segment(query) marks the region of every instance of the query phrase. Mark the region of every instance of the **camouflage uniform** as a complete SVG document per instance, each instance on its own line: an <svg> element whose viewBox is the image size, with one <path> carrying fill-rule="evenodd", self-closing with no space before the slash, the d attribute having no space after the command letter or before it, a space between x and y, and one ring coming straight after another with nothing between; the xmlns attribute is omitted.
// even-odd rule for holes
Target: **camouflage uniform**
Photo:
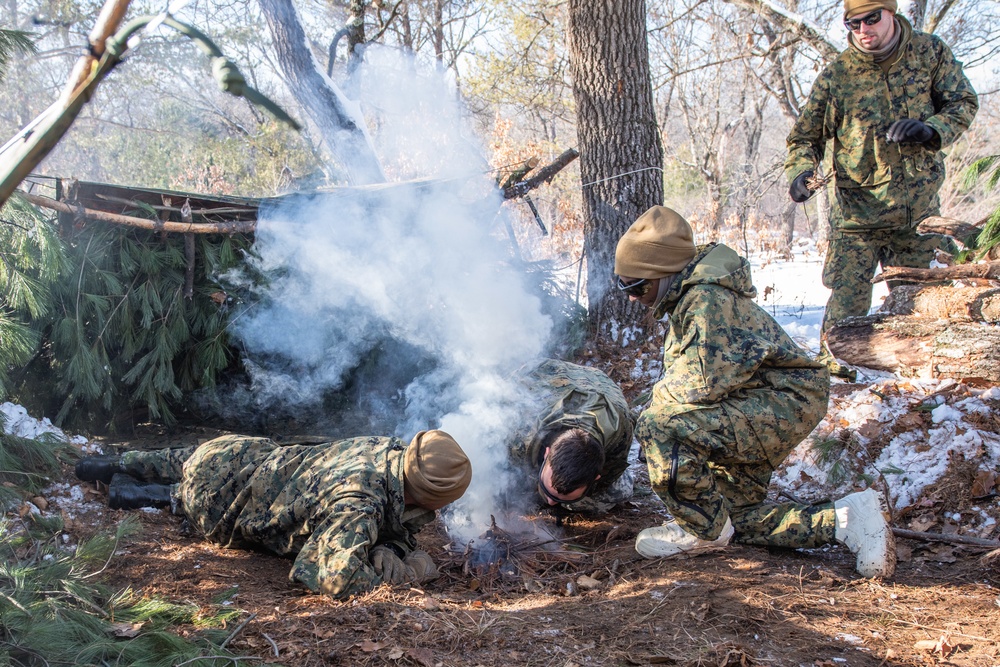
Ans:
<svg viewBox="0 0 1000 667"><path fill-rule="evenodd" d="M978 109L977 95L948 47L939 37L913 30L906 17L895 15L901 38L894 61L880 64L853 46L847 49L817 77L807 103L787 138L788 156L784 167L789 181L820 164L827 142L832 140L835 204L830 214L833 226L822 282L832 290L823 327L824 332L841 317L867 314L871 304L871 279L878 264L927 268L937 247L953 253L955 245L940 235L919 236L914 229L923 218L939 214L938 192L945 177L943 147L949 146L969 127ZM935 130L938 136L926 144L888 143L885 134L894 121L907 118L919 119Z"/></svg>
<svg viewBox="0 0 1000 667"><path fill-rule="evenodd" d="M669 313L664 355L664 377L655 384L650 407L640 415L635 433L645 449L651 484L681 528L705 540L719 537L727 517L731 518L737 542L787 547L809 547L834 542L835 518L832 504L809 506L793 503L763 504L774 468L812 431L828 410L829 372L794 343L775 320L752 300L756 295L747 261L725 245L698 246L696 257L678 275L653 313L658 319Z"/></svg>
<svg viewBox="0 0 1000 667"><path fill-rule="evenodd" d="M266 438L233 435L216 438L198 447L126 453L122 462L129 475L148 481L179 483L175 492L182 512L207 539L226 547L261 547L279 555L296 556L289 578L302 583L315 592L342 598L368 590L381 582L369 562L368 549L378 544L392 543L408 553L415 548L414 534L435 515L429 510L408 511L404 518L403 457L406 443L396 438L362 437L315 445L280 446Z"/></svg>
<svg viewBox="0 0 1000 667"><path fill-rule="evenodd" d="M519 466L536 474L544 458L544 444L551 434L574 428L583 429L595 438L605 451L605 463L600 472L601 477L592 488L587 501L566 505L567 509L590 511L606 508L631 496L631 484L618 484L628 467L628 457L633 439L633 423L627 402L619 386L609 377L598 369L549 358L529 371L522 372L520 379L541 409L537 418L520 437L515 438L510 445L510 460Z"/></svg>

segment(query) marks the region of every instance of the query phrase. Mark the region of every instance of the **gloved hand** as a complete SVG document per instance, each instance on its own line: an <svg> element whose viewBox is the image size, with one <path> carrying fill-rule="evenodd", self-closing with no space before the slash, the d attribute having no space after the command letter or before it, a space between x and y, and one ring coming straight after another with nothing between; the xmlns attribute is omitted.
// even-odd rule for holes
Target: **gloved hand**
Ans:
<svg viewBox="0 0 1000 667"><path fill-rule="evenodd" d="M431 580L437 577L439 573L433 560L425 551L417 550L408 555L403 562L404 566L411 570L413 574L412 583L420 583Z"/></svg>
<svg viewBox="0 0 1000 667"><path fill-rule="evenodd" d="M806 184L806 180L814 176L814 170L808 170L799 174L792 182L789 188L789 194L792 200L797 203L801 203L806 201L812 196L813 192Z"/></svg>
<svg viewBox="0 0 1000 667"><path fill-rule="evenodd" d="M397 584L401 584L409 580L407 569L402 560L390 547L383 545L378 545L371 550L370 555L371 562L376 575L380 576L384 583Z"/></svg>
<svg viewBox="0 0 1000 667"><path fill-rule="evenodd" d="M924 143L932 139L935 135L935 130L918 119L902 119L893 123L890 127L886 135L889 142L903 143L907 144L914 143Z"/></svg>

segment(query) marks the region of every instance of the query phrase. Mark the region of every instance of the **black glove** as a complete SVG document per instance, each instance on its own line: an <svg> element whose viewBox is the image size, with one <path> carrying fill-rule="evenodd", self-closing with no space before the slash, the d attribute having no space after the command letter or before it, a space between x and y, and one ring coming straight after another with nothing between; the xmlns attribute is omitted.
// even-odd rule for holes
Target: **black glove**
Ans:
<svg viewBox="0 0 1000 667"><path fill-rule="evenodd" d="M890 127L886 136L889 142L909 144L915 143L920 144L924 143L932 139L935 135L935 130L918 119L904 119L894 122Z"/></svg>
<svg viewBox="0 0 1000 667"><path fill-rule="evenodd" d="M792 200L797 203L801 203L806 201L812 196L813 192L806 184L806 180L814 176L814 170L808 170L799 174L792 182L789 188L789 194Z"/></svg>

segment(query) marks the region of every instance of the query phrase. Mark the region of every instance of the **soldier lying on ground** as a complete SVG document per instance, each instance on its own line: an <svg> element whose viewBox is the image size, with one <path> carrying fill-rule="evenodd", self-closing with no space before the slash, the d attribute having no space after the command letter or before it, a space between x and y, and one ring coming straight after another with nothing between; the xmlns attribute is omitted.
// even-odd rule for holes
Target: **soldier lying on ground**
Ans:
<svg viewBox="0 0 1000 667"><path fill-rule="evenodd" d="M673 516L673 522L639 532L635 547L642 556L656 557L695 553L723 548L732 540L751 545L808 548L842 541L857 555L856 570L864 576L891 576L895 567L895 550L885 499L873 489L848 495L832 504L764 503L773 471L822 419L828 408L829 374L826 367L797 346L776 321L755 303L749 262L724 244L694 245L692 229L680 215L666 207L654 207L638 218L618 242L615 267L619 289L661 318L669 314L664 350L664 376L654 387L650 406L638 418L635 434L645 450L651 485Z"/></svg>
<svg viewBox="0 0 1000 667"><path fill-rule="evenodd" d="M633 478L627 473L629 452L633 438L633 425L626 400L620 388L604 373L598 369L549 358L536 366L519 374L518 378L540 410L537 417L522 434L510 441L509 458L514 464L527 472L543 503L584 512L605 511L632 496Z"/></svg>
<svg viewBox="0 0 1000 667"><path fill-rule="evenodd" d="M108 502L110 508L167 507L182 515L208 540L226 547L262 548L283 556L295 556L289 577L314 591L340 598L366 591L381 583L422 582L438 575L431 556L416 549L415 533L435 517L435 511L462 496L471 481L471 462L451 436L437 429L418 433L408 445L396 437L361 437L314 445L280 446L268 438L233 435L220 437L196 447L148 451L131 451L118 456L85 457L76 464L76 476L83 481L102 481L109 484Z"/></svg>

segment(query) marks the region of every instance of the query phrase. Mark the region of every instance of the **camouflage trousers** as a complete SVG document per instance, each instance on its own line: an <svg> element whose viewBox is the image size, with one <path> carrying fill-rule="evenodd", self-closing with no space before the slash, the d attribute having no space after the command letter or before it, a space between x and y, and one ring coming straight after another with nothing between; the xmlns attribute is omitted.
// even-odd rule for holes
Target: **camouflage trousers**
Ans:
<svg viewBox="0 0 1000 667"><path fill-rule="evenodd" d="M195 445L190 447L141 451L127 451L122 456L122 462L125 472L131 476L142 481L166 484L175 484L181 481L183 473L183 465L191 456L197 448Z"/></svg>
<svg viewBox="0 0 1000 667"><path fill-rule="evenodd" d="M718 538L728 516L735 530L734 541L752 545L794 548L811 548L835 542L835 516L832 503L812 506L798 503L765 503L768 487L775 468L799 442L777 437L767 437L766 428L756 423L761 437L750 430L748 421L738 434L724 407L714 406L673 415L668 420L640 419L636 435L644 446L652 488L663 501L676 522L686 531L708 540Z"/></svg>
<svg viewBox="0 0 1000 667"><path fill-rule="evenodd" d="M957 252L957 247L951 238L938 234L919 235L914 228L853 231L832 230L830 237L822 279L824 285L832 290L827 304L821 329L823 334L838 321L847 317L867 315L871 307L873 287L870 281L879 265L918 268L928 268L935 255L935 250L940 249L950 253ZM898 283L890 283L890 287Z"/></svg>
<svg viewBox="0 0 1000 667"><path fill-rule="evenodd" d="M221 522L225 513L241 493L245 493L248 482L256 470L258 462L265 459L277 445L269 438L227 435L209 441L199 446L185 448L127 452L122 456L123 467L128 474L144 481L178 485L173 494L178 499L180 510L210 538L209 529Z"/></svg>

